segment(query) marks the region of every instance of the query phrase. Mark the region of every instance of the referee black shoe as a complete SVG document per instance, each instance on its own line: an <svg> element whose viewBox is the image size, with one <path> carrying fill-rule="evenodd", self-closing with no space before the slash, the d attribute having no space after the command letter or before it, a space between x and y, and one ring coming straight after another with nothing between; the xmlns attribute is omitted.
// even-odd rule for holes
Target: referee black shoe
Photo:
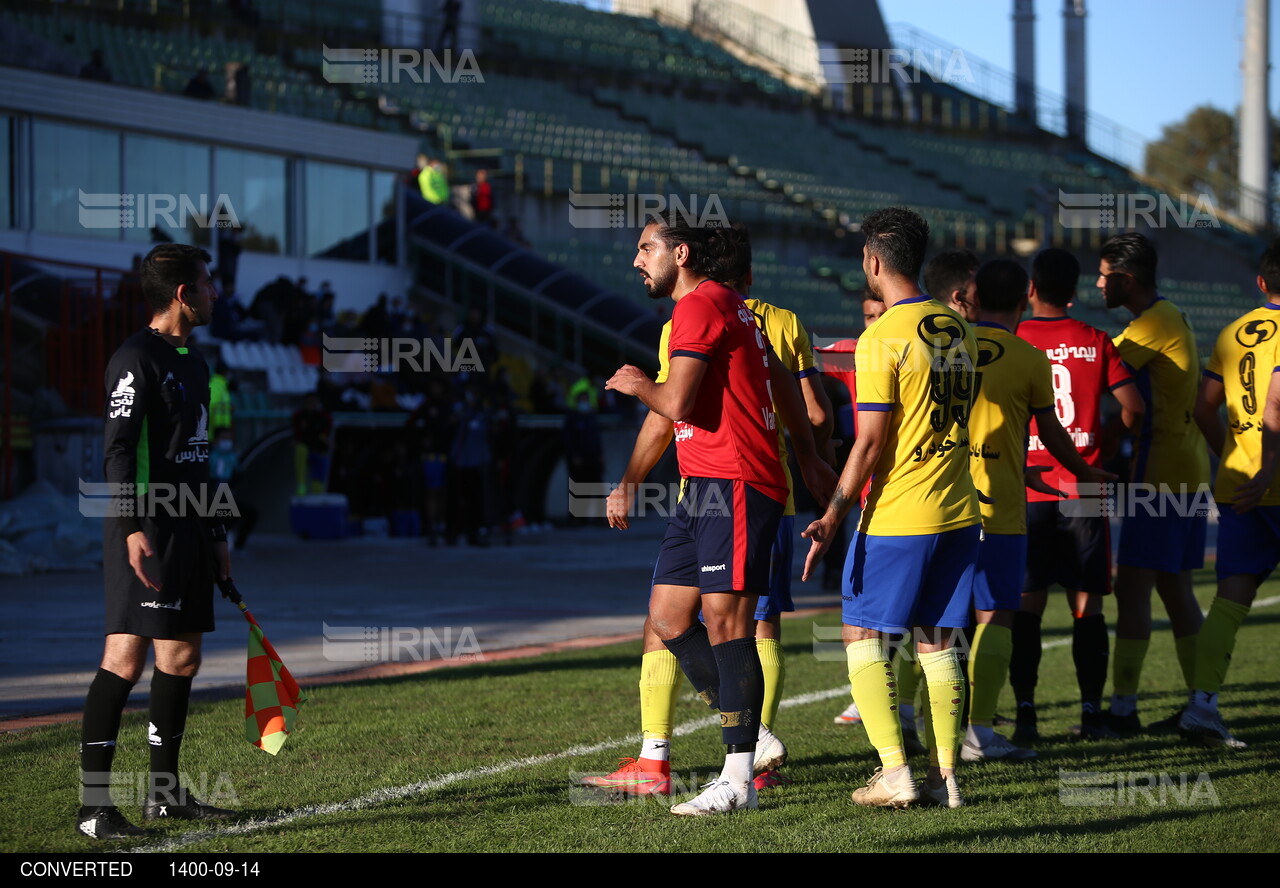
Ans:
<svg viewBox="0 0 1280 888"><path fill-rule="evenodd" d="M181 804L176 804L168 799L158 800L148 799L143 807L143 821L170 820L222 820L236 816L238 812L228 809L219 808L202 802L185 790L179 790L174 796L184 800Z"/></svg>
<svg viewBox="0 0 1280 888"><path fill-rule="evenodd" d="M116 806L102 806L94 807L82 806L75 822L76 831L80 834L96 840L123 840L146 837L151 834L147 831L130 823Z"/></svg>

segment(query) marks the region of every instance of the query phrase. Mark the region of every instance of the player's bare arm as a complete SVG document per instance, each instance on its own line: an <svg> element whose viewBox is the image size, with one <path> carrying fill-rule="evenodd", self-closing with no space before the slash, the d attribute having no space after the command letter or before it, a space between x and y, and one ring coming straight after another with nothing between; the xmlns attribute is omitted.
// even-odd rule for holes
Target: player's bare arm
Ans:
<svg viewBox="0 0 1280 888"><path fill-rule="evenodd" d="M1142 424L1145 413L1145 403L1135 384L1126 384L1113 389L1111 393L1117 400L1121 408L1120 418L1123 425L1129 432L1136 433Z"/></svg>
<svg viewBox="0 0 1280 888"><path fill-rule="evenodd" d="M815 447L820 457L830 465L835 465L835 451L832 437L834 425L833 412L830 401L821 383L821 376L816 373L799 380L801 390L813 432Z"/></svg>
<svg viewBox="0 0 1280 888"><path fill-rule="evenodd" d="M1201 380L1193 413L1194 418L1212 453L1221 459L1226 437L1226 425L1219 410L1226 401L1225 387L1223 382L1210 376L1204 376Z"/></svg>
<svg viewBox="0 0 1280 888"><path fill-rule="evenodd" d="M1050 410L1036 415L1037 427L1041 441L1048 452L1079 480L1089 482L1117 481L1118 476L1102 469L1088 465L1078 452L1073 441L1063 428L1054 411Z"/></svg>
<svg viewBox="0 0 1280 888"><path fill-rule="evenodd" d="M836 484L836 476L830 466L822 460L816 448L810 417L799 383L771 352L769 364L773 402L791 437L793 448L801 468L806 486L821 506L826 505Z"/></svg>
<svg viewBox="0 0 1280 888"><path fill-rule="evenodd" d="M665 451L673 436L672 421L650 410L639 430L630 459L618 487L606 499L606 517L610 527L624 530L629 529L628 517L634 498L636 486L644 480Z"/></svg>
<svg viewBox="0 0 1280 888"><path fill-rule="evenodd" d="M802 580L807 581L813 567L821 561L833 538L835 531L865 486L889 436L891 412L885 411L860 411L858 418L858 436L853 445L832 498L823 517L815 521L802 533L802 537L811 540L811 548L806 558Z"/></svg>
<svg viewBox="0 0 1280 888"><path fill-rule="evenodd" d="M643 371L632 365L624 365L605 384L605 388L636 397L651 410L672 421L685 421L692 411L698 390L707 368L706 361L682 355L672 357L667 381L663 383L654 382Z"/></svg>

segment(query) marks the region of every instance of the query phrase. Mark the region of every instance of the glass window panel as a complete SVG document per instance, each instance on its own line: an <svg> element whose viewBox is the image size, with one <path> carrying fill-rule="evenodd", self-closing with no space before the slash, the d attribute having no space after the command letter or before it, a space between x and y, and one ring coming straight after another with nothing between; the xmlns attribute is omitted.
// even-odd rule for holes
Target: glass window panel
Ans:
<svg viewBox="0 0 1280 888"><path fill-rule="evenodd" d="M368 259L367 238L351 241L358 235L366 235L371 220L369 171L362 168L308 161L305 168L305 251L307 255L331 255L337 258Z"/></svg>
<svg viewBox="0 0 1280 888"><path fill-rule="evenodd" d="M148 224L126 229L126 240L146 242L168 238L176 243L193 244L208 248L211 242L210 225L226 211L211 192L209 177L209 148L195 143L145 135L125 134L125 191L133 195L140 209L145 207Z"/></svg>
<svg viewBox="0 0 1280 888"><path fill-rule="evenodd" d="M214 151L214 188L219 195L226 195L244 231L242 249L277 254L285 252L288 246L287 225L288 190L286 161L282 157L243 150L219 148Z"/></svg>
<svg viewBox="0 0 1280 888"><path fill-rule="evenodd" d="M15 178L11 168L12 158L11 146L12 118L5 115L0 115L0 228L10 228L13 224L13 197L11 184Z"/></svg>
<svg viewBox="0 0 1280 888"><path fill-rule="evenodd" d="M400 176L392 172L374 171L373 176L372 209L374 222L378 227L377 250L377 261L393 265L396 261L396 240L395 217L396 194L401 185Z"/></svg>
<svg viewBox="0 0 1280 888"><path fill-rule="evenodd" d="M121 194L120 169L120 138L118 133L90 127L36 120L33 125L34 228L39 231L120 239L122 227L137 224L137 216L133 206L122 206L128 197Z"/></svg>

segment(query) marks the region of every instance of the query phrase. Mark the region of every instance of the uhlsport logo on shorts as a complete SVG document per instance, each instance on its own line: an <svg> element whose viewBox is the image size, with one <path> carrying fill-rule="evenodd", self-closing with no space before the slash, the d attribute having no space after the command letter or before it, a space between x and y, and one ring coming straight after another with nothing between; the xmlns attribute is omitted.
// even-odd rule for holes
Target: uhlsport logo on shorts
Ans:
<svg viewBox="0 0 1280 888"><path fill-rule="evenodd" d="M473 628L468 626L456 630L452 627L436 628L405 626L332 626L324 622L322 626L322 653L326 660L337 662L415 662L434 660L453 660L484 661L484 656Z"/></svg>
<svg viewBox="0 0 1280 888"><path fill-rule="evenodd" d="M437 370L450 373L485 372L473 338L456 339L446 338L439 341L429 338L395 337L332 337L322 332L322 366L329 372L363 373L426 372Z"/></svg>
<svg viewBox="0 0 1280 888"><path fill-rule="evenodd" d="M882 84L919 83L926 77L933 82L974 84L975 79L963 51L955 48L948 50L937 49L929 51L921 49L907 50L896 48L856 48L824 47L819 49L819 60L824 76L828 84Z"/></svg>
<svg viewBox="0 0 1280 888"><path fill-rule="evenodd" d="M160 193L87 193L78 188L79 201L78 212L79 225L87 229L153 229L163 222L169 229L186 230L191 223L202 229L239 227L240 223L230 200L226 194L220 194L211 202L208 194L195 195Z"/></svg>
<svg viewBox="0 0 1280 888"><path fill-rule="evenodd" d="M126 517L137 518L184 518L189 517L230 519L239 518L241 514L228 483L187 484L183 483L150 482L143 484L108 482L89 482L79 478L78 508L81 515L90 518Z"/></svg>
<svg viewBox="0 0 1280 888"><path fill-rule="evenodd" d="M1183 773L1173 775L1163 772L1124 771L1120 772L1070 772L1059 769L1059 795L1061 803L1067 806L1102 807L1117 807L1220 806L1220 801L1209 775L1205 771L1194 775Z"/></svg>
<svg viewBox="0 0 1280 888"><path fill-rule="evenodd" d="M1058 219L1063 228L1130 229L1138 227L1139 220L1152 228L1219 228L1220 224L1212 199L1203 193L1190 197L1184 193L1175 198L1166 194L1155 195L1142 193L1068 193L1059 189Z"/></svg>
<svg viewBox="0 0 1280 888"><path fill-rule="evenodd" d="M1121 518L1143 515L1154 517L1217 517L1218 511L1210 485L1180 485L1176 488L1166 484L1078 482L1076 488L1079 498L1059 500L1059 511L1066 517L1116 517Z"/></svg>
<svg viewBox="0 0 1280 888"><path fill-rule="evenodd" d="M718 195L635 193L592 193L578 192L571 189L569 193L569 222L572 227L583 229L612 229L641 228L660 219L669 212L674 213L692 227L706 228L729 227L729 218Z"/></svg>
<svg viewBox="0 0 1280 888"><path fill-rule="evenodd" d="M440 54L428 49L404 48L331 48L322 43L322 76L327 82L335 84L414 83L485 83L472 49L465 49L455 55L453 49L445 49Z"/></svg>

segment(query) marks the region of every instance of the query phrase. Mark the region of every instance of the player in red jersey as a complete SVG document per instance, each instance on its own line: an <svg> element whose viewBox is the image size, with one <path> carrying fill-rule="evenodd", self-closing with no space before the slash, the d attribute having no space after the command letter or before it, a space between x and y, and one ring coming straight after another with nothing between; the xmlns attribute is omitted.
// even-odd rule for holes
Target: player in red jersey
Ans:
<svg viewBox="0 0 1280 888"><path fill-rule="evenodd" d="M757 806L753 761L763 697L763 676L754 637L755 598L768 592L771 549L789 491L779 458L775 393L793 431L793 444L808 488L821 500L835 485L835 473L819 458L807 426L807 414L786 369L770 357L769 344L739 295L715 280L727 278L726 261L736 257L736 248L722 229L693 227L675 213L643 229L635 262L653 298L674 299L669 342L669 371L665 383L655 383L636 367L624 365L606 384L607 389L637 396L652 412L672 420L684 492L672 513L654 571L649 618L651 628L676 657L700 697L721 711L722 735L728 751L720 777L695 798L672 808L674 814L695 815L727 813Z"/></svg>
<svg viewBox="0 0 1280 888"><path fill-rule="evenodd" d="M1110 530L1099 497L1080 498L1076 477L1049 454L1039 439L1033 417L1027 460L1029 472L1040 471L1040 484L1027 490L1028 558L1020 610L1014 617L1010 680L1017 702L1017 722L1013 739L1019 745L1039 739L1034 698L1041 652L1040 626L1049 587L1057 582L1066 589L1073 616L1073 655L1081 697L1082 713L1081 738L1098 739L1117 736L1104 722L1101 706L1109 658L1109 643L1101 599L1111 591ZM1109 391L1119 401L1123 424L1132 431L1140 427L1145 405L1108 334L1068 316L1080 274L1080 264L1069 251L1048 248L1035 257L1029 296L1033 317L1019 326L1017 335L1046 352L1051 362L1056 416L1087 464L1098 468L1102 462L1101 397Z"/></svg>

